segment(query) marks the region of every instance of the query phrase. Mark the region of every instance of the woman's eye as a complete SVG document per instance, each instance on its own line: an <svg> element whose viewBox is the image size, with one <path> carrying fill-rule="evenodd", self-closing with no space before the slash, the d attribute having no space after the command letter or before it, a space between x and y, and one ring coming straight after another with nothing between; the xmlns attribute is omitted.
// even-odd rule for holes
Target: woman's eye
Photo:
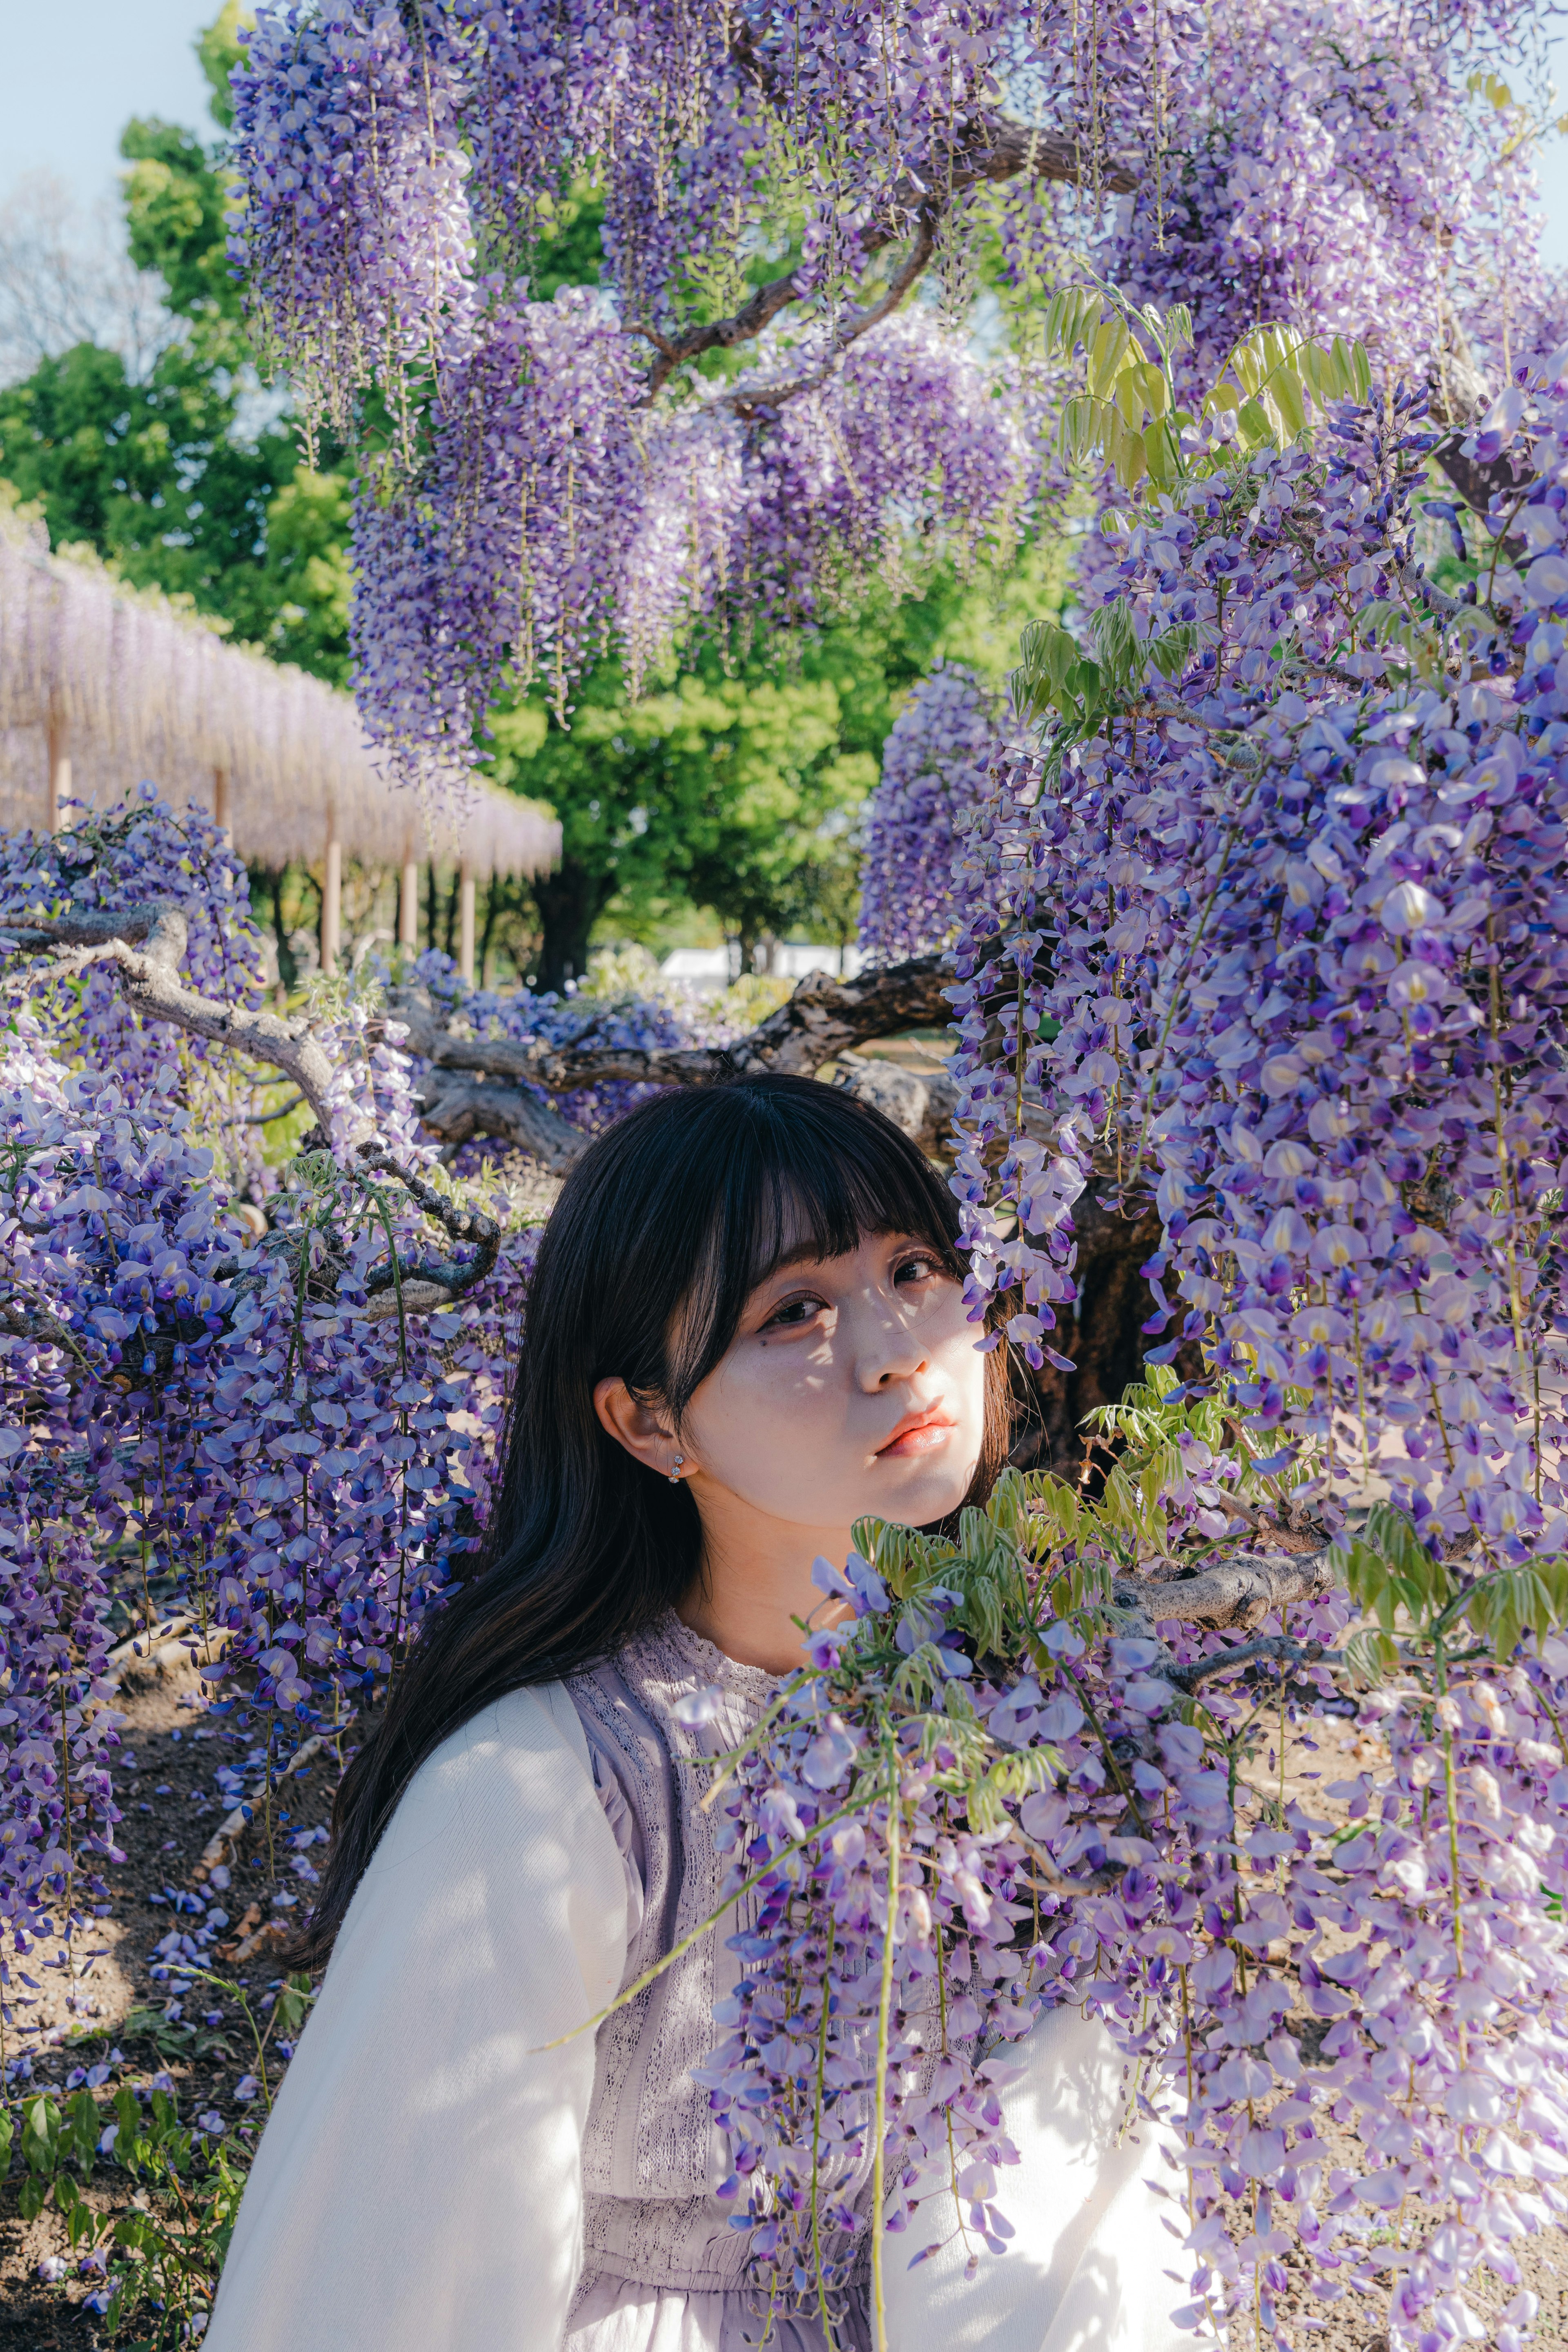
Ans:
<svg viewBox="0 0 1568 2352"><path fill-rule="evenodd" d="M895 1271L894 1281L896 1286L923 1281L941 1275L944 1270L933 1256L922 1255L902 1261Z"/></svg>
<svg viewBox="0 0 1568 2352"><path fill-rule="evenodd" d="M767 1319L764 1328L801 1328L812 1321L822 1310L825 1302L814 1294L785 1300Z"/></svg>

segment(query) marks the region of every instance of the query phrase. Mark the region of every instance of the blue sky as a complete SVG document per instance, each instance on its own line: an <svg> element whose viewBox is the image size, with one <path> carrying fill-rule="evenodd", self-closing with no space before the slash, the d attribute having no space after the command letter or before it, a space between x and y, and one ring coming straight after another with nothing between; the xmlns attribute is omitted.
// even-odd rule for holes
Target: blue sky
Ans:
<svg viewBox="0 0 1568 2352"><path fill-rule="evenodd" d="M112 189L121 130L132 114L156 114L192 127L205 126L207 86L193 54L193 39L217 13L216 0L0 0L0 194L25 173L47 168L70 185L86 208Z"/></svg>
<svg viewBox="0 0 1568 2352"><path fill-rule="evenodd" d="M0 0L0 197L23 173L47 168L69 184L86 209L112 190L120 131L132 113L155 113L193 127L205 126L206 87L191 48L196 32L217 13L216 0ZM1547 251L1552 261L1568 265L1568 138L1556 138L1540 159L1549 215ZM1559 106L1568 107L1568 34L1552 43Z"/></svg>

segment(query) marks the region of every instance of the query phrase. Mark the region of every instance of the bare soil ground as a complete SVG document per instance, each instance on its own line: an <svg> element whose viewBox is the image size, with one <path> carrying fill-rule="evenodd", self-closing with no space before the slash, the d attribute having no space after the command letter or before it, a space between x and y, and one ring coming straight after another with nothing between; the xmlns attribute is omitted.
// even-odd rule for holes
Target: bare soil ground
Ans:
<svg viewBox="0 0 1568 2352"><path fill-rule="evenodd" d="M59 1972L40 1970L37 2005L18 2012L18 2023L43 2031L10 2046L35 2050L30 2084L13 2080L13 2097L30 2086L62 2093L72 2070L109 2062L112 2073L102 2093L167 2075L184 2121L210 2111L256 2135L262 2103L237 2101L236 2088L257 2065L249 2031L234 2000L205 1986L170 2016L174 1988L152 1979L148 1956L178 1920L167 1897L190 1887L204 1848L231 1807L213 1781L216 1766L244 1762L205 1712L189 1670L122 1685L119 1706L128 1718L123 1736L137 1769L116 1771L117 1798L124 1815L117 1835L128 1860L110 1874L112 1909L78 1946L75 2016L68 2012L68 1980ZM84 2352L104 2341L97 2315L80 2307L89 2284L79 2278L50 2285L38 2276L41 2261L69 2254L65 2231L51 2203L29 2224L17 2210L22 2168L14 2157L10 2178L0 2189L0 2352ZM270 1853L258 1827L232 1868L232 1884L217 1899L229 1916L228 1942L253 1905L259 1919L281 1916L271 1897L308 1892L289 1866L288 1842L294 1832L327 1822L337 1759L325 1752L280 1794ZM280 1971L274 1947L265 1945L237 1969L216 1958L211 1966L236 1978L256 2009ZM124 2176L100 2164L89 2187L89 2202L110 2211L128 2201Z"/></svg>

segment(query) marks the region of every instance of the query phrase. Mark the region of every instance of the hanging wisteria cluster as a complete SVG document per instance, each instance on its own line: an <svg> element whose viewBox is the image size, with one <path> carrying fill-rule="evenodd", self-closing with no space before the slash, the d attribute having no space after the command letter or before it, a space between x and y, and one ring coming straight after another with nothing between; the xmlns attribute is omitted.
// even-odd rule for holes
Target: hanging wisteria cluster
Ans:
<svg viewBox="0 0 1568 2352"><path fill-rule="evenodd" d="M846 1573L821 1562L818 1581L854 1612L822 1636L726 1798L733 1891L760 1886L755 1924L733 1939L746 1970L702 2070L734 2161L720 2194L738 2201L773 2307L841 2319L852 2281L858 2186L871 2171L871 2296L877 2344L887 2344L890 2272L960 2242L969 2274L1011 2239L1005 2092L1025 2069L1020 2043L1041 2011L1067 2001L1103 2019L1131 2063L1124 2130L1169 2208L1177 2326L1286 2346L1347 2294L1401 2348L1481 2341L1517 2352L1538 2305L1519 2278L1518 2241L1568 2213L1568 1955L1556 1913L1564 1887L1563 1706L1568 1698L1568 1643L1559 1637L1480 1666L1451 1580L1385 1519L1387 1559L1350 1556L1358 1600L1377 1609L1399 1581L1411 1674L1360 1702L1361 1768L1331 1774L1347 1662L1367 1669L1366 1645L1336 1646L1352 1610L1342 1590L1265 1618L1262 1637L1240 1643L1203 1629L1226 1618L1212 1574L1158 1585L1131 1576L1127 1530L1051 1480L1010 1475L954 1545L868 1526ZM1200 1438L1167 1385L1160 1391L1165 1437L1211 1473L1226 1500L1256 1507L1262 1482ZM1176 1545L1201 1527L1190 1496L1163 1531Z"/></svg>
<svg viewBox="0 0 1568 2352"><path fill-rule="evenodd" d="M994 698L973 673L962 665L940 660L912 691L885 742L879 782L866 809L859 934L860 950L870 960L888 963L947 944L958 920L953 893L953 866L970 811L985 796L989 770L1000 753L999 718Z"/></svg>
<svg viewBox="0 0 1568 2352"><path fill-rule="evenodd" d="M107 968L89 967L83 984L32 958L12 967L13 1045L2 1073L6 1184L3 1304L5 1641L12 1695L4 1833L4 1916L19 1951L101 1900L115 1814L107 1769L116 1718L100 1678L108 1642L170 1612L190 1621L192 1648L225 1655L207 1671L277 1726L265 1743L280 1761L312 1723L386 1667L467 1538L485 1431L467 1414L497 1396L502 1369L470 1311L400 1320L374 1287L390 1240L408 1256L423 1223L405 1186L363 1165L358 1179L324 1150L298 1163L264 1240L236 1215L233 1185L246 1171L220 1149L235 1092L232 1057L140 1018ZM238 867L221 835L197 818L181 822L150 798L51 841L6 836L0 919L17 929L59 904L109 913L159 897L186 914L186 985L239 1007L260 999L260 964ZM402 1057L356 1039L363 1014L337 1023L343 1076L339 1145L371 1097L384 1150L417 1173L431 1155L416 1144Z"/></svg>
<svg viewBox="0 0 1568 2352"><path fill-rule="evenodd" d="M958 867L959 1157L975 1311L1037 1363L1076 1293L1071 1205L1088 1189L1132 1218L1156 1206L1152 1371L1138 1457L1092 1506L1049 1477L1024 1482L950 1549L865 1537L881 1586L859 1579L849 1666L802 1687L788 1726L752 1758L736 1818L781 1857L750 1998L763 2019L814 1958L799 1919L834 1892L842 1796L875 1843L859 1902L873 1923L911 1852L920 1855L880 2063L933 2046L919 1983L939 1961L966 1984L987 1903L1041 1902L1040 1923L994 1929L1042 1999L1070 1958L1178 2137L1184 2238L1198 2267L1189 2324L1243 2314L1261 2336L1294 2341L1281 2297L1304 2262L1318 2294L1372 2294L1392 2345L1519 2340L1533 2305L1522 2290L1489 2330L1474 2307L1479 2275L1519 2286L1516 2239L1561 2213L1568 2107L1561 1894L1567 1583L1559 1396L1564 1311L1557 1214L1568 1151L1559 1006L1568 971L1568 735L1567 349L1500 394L1465 447L1499 484L1489 523L1435 506L1477 573L1462 602L1424 577L1425 400L1394 387L1260 446L1225 402L1182 425L1174 488L1143 488L1089 568L1084 641L1047 624L1028 634L1015 702L1045 722L1037 751L997 764ZM792 2044L759 2032L730 2056L735 2084L778 2061L776 2087L749 2101L752 2154L797 2214L802 2082ZM1377 1760L1310 1800L1300 1759L1353 1714ZM915 2193L933 2135L904 2068L886 2116ZM1327 1577L1247 1565L1307 1521L1339 1539ZM1008 2036L1017 1988L995 1976L980 2055ZM959 2117L984 2106L957 2053ZM959 1654L913 1675L922 1639ZM1252 1587L1205 1591L1223 1562ZM989 2186L969 2224L987 2236Z"/></svg>
<svg viewBox="0 0 1568 2352"><path fill-rule="evenodd" d="M263 1003L262 967L241 866L223 835L195 811L178 818L149 791L112 812L80 810L66 834L0 835L0 919L12 1034L0 1078L5 1193L0 1237L0 1632L7 1676L0 1846L5 2025L26 2030L37 1966L64 1967L83 1915L106 1904L105 1864L114 1857L116 1717L105 1657L134 1626L182 1622L223 1720L273 1778L312 1731L348 1724L469 1556L483 1521L495 1438L535 1233L489 1220L482 1150L470 1184L447 1182L414 1109L420 1068L372 993L324 995L310 1031L329 1069L324 1127L281 1174L257 1162L248 1110L257 1066L226 1046L157 1020L112 961L79 961L80 943L97 932L138 938L151 908L177 908L186 941L176 980L190 998L244 1014ZM464 995L479 1024L568 1040L597 1026L611 1043L689 1042L667 1008L571 1006ZM226 1927L222 1868L200 1891L178 1890L187 1958ZM618 1107L603 1088L565 1099L564 1112L591 1129ZM450 970L416 976L452 997Z"/></svg>
<svg viewBox="0 0 1568 2352"><path fill-rule="evenodd" d="M1180 683L1139 686L1106 729L1015 770L985 810L964 865L975 941L1005 921L1017 998L1001 1013L1017 1070L975 1070L963 1168L978 1205L987 1138L1011 1136L1002 1181L1020 1207L1017 1234L981 1251L985 1281L1017 1286L1042 1328L1071 1289L1057 1207L1098 1171L1123 1199L1153 1190L1167 1235L1155 1265L1162 1322L1212 1338L1256 1424L1312 1444L1325 1512L1375 1464L1420 1528L1514 1561L1563 1537L1554 1409L1561 1273L1553 1215L1568 1136L1554 1010L1568 964L1561 930L1564 723L1558 711L1557 425L1544 431L1532 497L1510 495L1510 547L1478 529L1486 566L1478 616L1447 635L1413 565L1410 495L1431 437L1404 394L1380 412L1341 417L1324 448L1229 462L1221 446L1180 490L1139 516L1104 595L1143 644L1182 628L1203 648ZM996 959L965 973L966 1035L977 1042L986 995L1008 982ZM1017 1127L1016 1084L1051 1107Z"/></svg>
<svg viewBox="0 0 1568 2352"><path fill-rule="evenodd" d="M605 643L617 641L636 686L693 614L722 615L735 589L749 626L808 626L826 617L878 567L898 578L910 525L970 555L985 541L1009 544L1017 520L1037 499L1037 444L963 343L925 313L900 319L847 355L843 367L781 409L748 413L766 390L767 362L709 407L677 410L654 430L626 339L600 295L563 287L550 304L514 304L489 315L471 352L447 372L430 418L430 458L417 477L383 467L375 497L362 496L355 522L360 697L369 730L400 773L460 773L508 677L544 677L558 713L569 716L572 683Z"/></svg>
<svg viewBox="0 0 1568 2352"><path fill-rule="evenodd" d="M1554 299L1535 265L1527 96L1499 77L1525 19L1511 0L1470 9L1246 5L1217 17L1182 0L1041 8L999 0L849 13L832 6L539 5L537 0L283 0L261 9L237 78L235 257L267 350L291 377L308 435L322 418L364 443L356 531L358 688L370 735L407 778L459 772L502 683L546 680L563 719L583 663L613 644L637 677L695 622L721 631L813 622L874 563L900 583L935 548L1000 544L1037 521L1059 374L1034 358L1038 292L1085 251L1119 284L1198 314L1200 365L1258 317L1372 337L1388 362L1435 373L1460 407L1482 368L1529 346ZM569 184L603 198L603 286L534 301L528 284ZM971 336L983 268L989 296L984 362ZM771 278L744 257L778 253Z"/></svg>
<svg viewBox="0 0 1568 2352"><path fill-rule="evenodd" d="M8 1678L0 1800L0 2032L26 2028L37 1964L64 1968L84 1912L102 1909L114 1846L116 1715L106 1658L134 1627L181 1626L214 1702L210 1711L270 1783L313 1733L347 1730L451 1581L472 1570L537 1227L515 1223L491 1146L465 1147L449 1180L416 1108L429 1070L388 1008L385 971L330 985L293 1033L318 1055L320 1126L280 1170L258 1156L255 1086L275 1078L267 1034L201 1034L208 1014L269 1018L245 870L226 835L194 808L178 816L147 787L114 810L74 809L68 832L0 835L0 952L11 1027L0 1083L5 1198L0 1214L0 1631ZM473 991L435 953L399 969L396 984L477 1034L614 1051L723 1043L723 1026L664 1003ZM170 1891L184 1918L159 1950L157 1970L199 1958L227 1926L222 1865L200 1886ZM96 939L134 944L171 908L181 924L178 967L148 976L94 949ZM590 1135L648 1091L616 1082L560 1097L558 1115ZM178 1018L157 1017L170 989Z"/></svg>
<svg viewBox="0 0 1568 2352"><path fill-rule="evenodd" d="M1186 303L1203 326L1197 363L1212 372L1236 341L1261 319L1281 320L1314 335L1352 332L1364 339L1383 370L1434 379L1445 414L1462 417L1480 382L1510 373L1516 359L1551 345L1567 322L1563 292L1539 261L1540 215L1530 149L1531 93L1505 54L1525 23L1508 7L1414 12L1268 7L1211 14L1200 39L1172 35L1163 69L1169 145L1107 236L1101 267L1107 278L1141 299ZM1207 111L1210 136L1194 142L1186 129Z"/></svg>

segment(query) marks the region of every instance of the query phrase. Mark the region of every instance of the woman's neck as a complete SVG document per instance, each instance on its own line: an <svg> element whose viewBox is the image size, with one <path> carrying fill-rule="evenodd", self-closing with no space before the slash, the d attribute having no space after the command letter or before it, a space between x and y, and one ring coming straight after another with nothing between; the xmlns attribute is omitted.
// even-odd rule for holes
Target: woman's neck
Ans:
<svg viewBox="0 0 1568 2352"><path fill-rule="evenodd" d="M682 1621L735 1662L783 1675L805 1664L798 1619L818 1627L840 1621L847 1604L831 1600L812 1581L812 1567L819 1556L842 1567L852 1546L848 1529L814 1528L767 1517L728 1496L705 1494L700 1499L703 1528L703 1570L677 1608Z"/></svg>

